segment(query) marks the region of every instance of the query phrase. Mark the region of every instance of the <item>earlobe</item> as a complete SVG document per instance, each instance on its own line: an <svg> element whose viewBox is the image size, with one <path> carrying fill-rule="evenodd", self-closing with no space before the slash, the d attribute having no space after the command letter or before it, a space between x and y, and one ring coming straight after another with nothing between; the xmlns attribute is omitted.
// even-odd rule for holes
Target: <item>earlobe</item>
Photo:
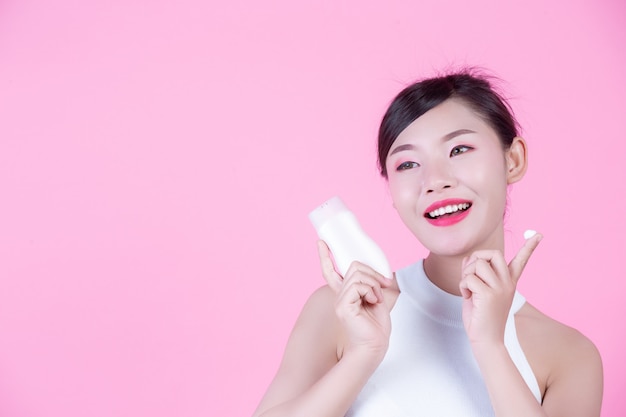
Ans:
<svg viewBox="0 0 626 417"><path fill-rule="evenodd" d="M526 143L522 137L515 137L509 149L506 153L507 169L507 183L510 184L514 183L522 179L526 171L528 163L528 156Z"/></svg>

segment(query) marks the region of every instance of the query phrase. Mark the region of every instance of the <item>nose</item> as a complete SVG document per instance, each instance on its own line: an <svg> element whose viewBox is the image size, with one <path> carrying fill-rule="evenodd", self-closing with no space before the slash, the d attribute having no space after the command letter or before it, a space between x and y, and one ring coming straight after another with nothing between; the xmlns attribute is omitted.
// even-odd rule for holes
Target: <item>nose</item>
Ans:
<svg viewBox="0 0 626 417"><path fill-rule="evenodd" d="M446 189L456 186L456 180L448 168L445 164L434 164L427 167L423 167L423 189L427 194L432 193L440 192Z"/></svg>

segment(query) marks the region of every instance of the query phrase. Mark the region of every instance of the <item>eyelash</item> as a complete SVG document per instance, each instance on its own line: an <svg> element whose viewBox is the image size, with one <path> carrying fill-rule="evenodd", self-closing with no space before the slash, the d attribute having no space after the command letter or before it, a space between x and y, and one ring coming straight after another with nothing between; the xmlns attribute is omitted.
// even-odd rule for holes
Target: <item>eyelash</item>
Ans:
<svg viewBox="0 0 626 417"><path fill-rule="evenodd" d="M421 166L419 164L415 162L408 161L400 164L396 169L397 171L401 171L413 168Z"/></svg>
<svg viewBox="0 0 626 417"><path fill-rule="evenodd" d="M453 148L450 153L450 157L457 156L473 149L472 147L465 145L458 145ZM396 171L402 171L418 167L420 166L420 164L412 161L408 161L402 163L397 166Z"/></svg>
<svg viewBox="0 0 626 417"><path fill-rule="evenodd" d="M470 147L466 145L460 145L455 147L454 147L450 153L451 158L453 156L459 155L473 149L473 148ZM456 153L454 152L461 149L464 151Z"/></svg>

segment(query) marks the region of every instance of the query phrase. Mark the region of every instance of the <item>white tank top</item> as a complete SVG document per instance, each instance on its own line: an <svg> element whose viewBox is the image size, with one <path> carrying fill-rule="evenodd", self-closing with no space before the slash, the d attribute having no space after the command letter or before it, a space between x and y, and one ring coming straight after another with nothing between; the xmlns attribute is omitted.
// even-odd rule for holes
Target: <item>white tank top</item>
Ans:
<svg viewBox="0 0 626 417"><path fill-rule="evenodd" d="M366 384L346 415L350 417L379 417L444 416L482 417L494 415L487 390L473 353L462 322L462 297L449 294L436 286L426 277L422 260L397 272L396 277L401 292L391 312L392 328L388 350L382 362ZM541 394L537 381L517 339L514 315L525 303L524 297L516 292L506 325L505 334L505 344L512 359L523 378L537 400L541 403Z"/></svg>

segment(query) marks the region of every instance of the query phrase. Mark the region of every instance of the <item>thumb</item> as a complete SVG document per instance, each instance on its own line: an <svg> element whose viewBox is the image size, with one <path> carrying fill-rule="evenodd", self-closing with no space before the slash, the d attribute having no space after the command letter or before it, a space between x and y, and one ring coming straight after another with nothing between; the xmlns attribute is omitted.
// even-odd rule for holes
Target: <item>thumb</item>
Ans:
<svg viewBox="0 0 626 417"><path fill-rule="evenodd" d="M516 255L511 261L508 266L509 272L513 280L517 283L529 259L543 237L542 235L538 233L532 237L526 240L524 244L520 249Z"/></svg>
<svg viewBox="0 0 626 417"><path fill-rule="evenodd" d="M343 279L339 273L335 269L330 250L327 245L323 240L318 240L317 245L320 262L323 275L329 286L337 293L341 290L343 283Z"/></svg>

